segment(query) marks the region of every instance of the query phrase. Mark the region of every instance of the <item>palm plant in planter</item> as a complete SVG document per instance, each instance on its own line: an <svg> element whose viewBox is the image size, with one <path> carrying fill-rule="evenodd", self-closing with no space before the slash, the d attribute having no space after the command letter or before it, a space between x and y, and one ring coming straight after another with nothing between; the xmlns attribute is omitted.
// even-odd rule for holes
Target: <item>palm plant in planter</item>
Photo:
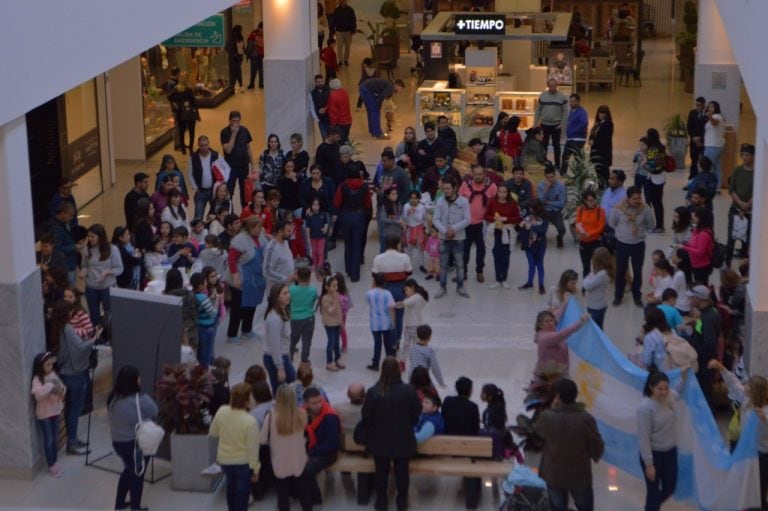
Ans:
<svg viewBox="0 0 768 511"><path fill-rule="evenodd" d="M402 13L394 0L388 0L382 3L379 13L386 21L385 23L373 23L369 21L366 22L367 32L358 29L356 33L362 34L366 39L370 47L372 60L377 60L377 48L389 48L393 59L396 60L399 53L399 35L396 28L396 23Z"/></svg>
<svg viewBox="0 0 768 511"><path fill-rule="evenodd" d="M685 157L688 147L688 136L685 122L679 113L669 118L664 128L664 132L667 144L667 153L674 157L676 164L676 169L685 169Z"/></svg>
<svg viewBox="0 0 768 511"><path fill-rule="evenodd" d="M567 225L571 225L575 217L576 211L582 202L582 194L588 190L595 191L599 204L605 184L600 176L596 173L594 161L591 158L590 153L584 149L580 149L573 152L566 176L566 204L563 210L563 218ZM572 227L571 232L575 239L579 239Z"/></svg>
<svg viewBox="0 0 768 511"><path fill-rule="evenodd" d="M529 417L521 413L516 418L516 425L510 428L516 435L523 438L518 445L527 452L538 452L542 450L544 441L535 431L536 424L542 412L550 408L555 397L555 390L557 382L566 374L567 368L563 365L553 362L547 362L542 364L534 373L530 386L526 389L527 395L524 402L527 411L533 411L533 415Z"/></svg>

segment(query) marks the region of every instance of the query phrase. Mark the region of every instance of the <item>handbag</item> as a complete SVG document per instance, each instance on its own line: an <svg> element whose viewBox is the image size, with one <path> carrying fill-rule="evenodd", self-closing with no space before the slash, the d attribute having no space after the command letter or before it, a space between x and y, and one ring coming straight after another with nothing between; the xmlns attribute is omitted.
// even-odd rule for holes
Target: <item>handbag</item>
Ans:
<svg viewBox="0 0 768 511"><path fill-rule="evenodd" d="M135 427L136 437L134 451L134 458L142 461L136 464L135 469L136 476L143 474L145 468L144 461L144 456L154 456L157 452L159 446L165 435L165 430L159 425L150 419L144 420L141 414L139 402L139 394L135 393L135 399L138 421ZM137 456L136 450L141 451Z"/></svg>

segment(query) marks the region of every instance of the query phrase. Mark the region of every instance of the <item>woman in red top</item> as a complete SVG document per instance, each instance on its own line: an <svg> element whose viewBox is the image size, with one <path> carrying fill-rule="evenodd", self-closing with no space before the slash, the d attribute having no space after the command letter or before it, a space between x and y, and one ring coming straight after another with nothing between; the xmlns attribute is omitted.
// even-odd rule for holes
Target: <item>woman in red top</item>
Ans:
<svg viewBox="0 0 768 511"><path fill-rule="evenodd" d="M598 205L595 192L591 190L587 190L582 196L583 205L577 209L574 227L578 235L580 256L583 268L583 277L586 277L590 272L592 256L594 252L600 245L600 239L605 229L606 223L606 217L605 210Z"/></svg>
<svg viewBox="0 0 768 511"><path fill-rule="evenodd" d="M512 158L515 165L519 165L523 141L522 137L518 131L521 120L519 116L512 116L500 132L499 139L502 151L508 156Z"/></svg>
<svg viewBox="0 0 768 511"><path fill-rule="evenodd" d="M256 190L252 193L251 200L243 209L240 216L241 222L252 216L257 216L261 219L264 231L268 233L271 232L273 224L273 218L271 213L267 207L266 209L266 203L264 193L262 190Z"/></svg>
<svg viewBox="0 0 768 511"><path fill-rule="evenodd" d="M510 260L511 244L514 239L514 228L521 220L520 212L517 202L512 198L506 185L501 183L497 189L496 197L492 198L489 202L484 220L493 224L494 244L492 251L494 262L496 281L490 285L490 289L496 289L502 285L505 289L511 288L507 281Z"/></svg>
<svg viewBox="0 0 768 511"><path fill-rule="evenodd" d="M693 212L690 223L694 226L691 237L688 242L677 246L682 248L689 254L691 261L694 282L708 285L709 277L712 272L712 257L715 243L713 229L713 214L708 208L700 207Z"/></svg>

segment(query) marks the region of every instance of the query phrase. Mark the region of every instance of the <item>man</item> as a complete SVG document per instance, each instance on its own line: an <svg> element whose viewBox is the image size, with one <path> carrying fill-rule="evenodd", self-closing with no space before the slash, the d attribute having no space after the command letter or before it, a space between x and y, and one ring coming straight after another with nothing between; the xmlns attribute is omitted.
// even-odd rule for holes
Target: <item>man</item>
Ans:
<svg viewBox="0 0 768 511"><path fill-rule="evenodd" d="M179 67L173 67L171 70L171 75L167 81L162 86L163 93L167 96L173 92L180 80L180 71ZM183 145L178 128L173 130L174 138L174 149L178 151L182 149ZM180 120L178 116L178 111L172 109L172 114L175 126L180 126Z"/></svg>
<svg viewBox="0 0 768 511"><path fill-rule="evenodd" d="M241 225L241 221L238 215L230 213L225 215L223 222L224 231L218 234L219 244L222 250L229 251L231 240L239 233Z"/></svg>
<svg viewBox="0 0 768 511"><path fill-rule="evenodd" d="M373 260L372 273L375 274L379 273L383 275L386 281L386 287L392 294L395 301L400 302L406 298L403 289L403 284L413 271L411 261L408 255L400 251L401 237L396 235L389 235L385 241L386 245L386 251L377 255ZM404 310L402 307L395 309L395 327L392 339L394 346L398 346L402 337Z"/></svg>
<svg viewBox="0 0 768 511"><path fill-rule="evenodd" d="M381 139L389 137L381 131L381 107L384 100L391 97L396 93L399 93L405 86L403 81L399 79L395 80L394 84L387 80L379 78L368 78L359 85L360 96L366 108L368 124L368 131L373 137Z"/></svg>
<svg viewBox="0 0 768 511"><path fill-rule="evenodd" d="M467 199L470 210L470 223L466 228L466 238L463 249L464 274L467 274L469 257L472 245L476 247L476 279L480 284L485 281L483 272L486 249L484 240L485 230L484 218L490 201L496 195L497 187L486 175L485 169L479 165L472 166L471 181L466 181L460 186L459 195Z"/></svg>
<svg viewBox="0 0 768 511"><path fill-rule="evenodd" d="M139 200L143 198L149 199L149 195L147 191L149 187L149 176L143 172L134 173L133 181L135 186L124 196L124 206L125 224L129 230L133 231L137 206Z"/></svg>
<svg viewBox="0 0 768 511"><path fill-rule="evenodd" d="M338 213L338 224L344 240L344 263L346 272L352 282L359 281L368 220L370 216L371 206L371 196L367 182L363 179L362 172L358 169L353 169L346 180L336 189L333 206Z"/></svg>
<svg viewBox="0 0 768 511"><path fill-rule="evenodd" d="M619 306L622 302L625 286L626 273L630 259L632 264L633 280L631 288L635 306L644 307L641 297L642 271L645 253L645 240L648 230L655 227L655 218L649 207L643 204L641 189L634 186L628 189L626 200L616 205L608 218L608 225L614 230L616 239L616 270L614 306Z"/></svg>
<svg viewBox="0 0 768 511"><path fill-rule="evenodd" d="M250 77L248 89L255 89L255 79L257 72L259 76L259 88L264 89L263 63L264 59L264 41L263 22L259 22L258 26L249 36L245 54L250 61Z"/></svg>
<svg viewBox="0 0 768 511"><path fill-rule="evenodd" d="M332 127L328 129L323 141L317 146L315 157L315 163L321 170L323 176L331 179L337 187L348 177L344 175L341 160L340 152L341 132L337 127Z"/></svg>
<svg viewBox="0 0 768 511"><path fill-rule="evenodd" d="M469 147L477 156L477 163L483 167L483 168L503 173L503 168L501 165L501 160L499 159L497 150L488 144L483 143L480 138L472 138L469 143Z"/></svg>
<svg viewBox="0 0 768 511"><path fill-rule="evenodd" d="M702 207L706 208L711 209L709 201L707 199L708 193L702 188L697 188L697 189L690 191L689 202L687 208L692 215L695 212L697 208Z"/></svg>
<svg viewBox="0 0 768 511"><path fill-rule="evenodd" d="M601 205L605 212L606 218L609 217L613 207L626 199L626 191L623 186L626 179L626 175L624 171L620 169L613 169L609 175L608 180L608 187L604 190Z"/></svg>
<svg viewBox="0 0 768 511"><path fill-rule="evenodd" d="M66 268L71 286L75 286L77 279L77 258L80 247L84 242L76 243L71 222L74 217L75 211L74 207L69 201L64 201L59 204L59 208L56 215L48 224L47 231L54 236L54 250L64 255L66 262Z"/></svg>
<svg viewBox="0 0 768 511"><path fill-rule="evenodd" d="M691 159L691 166L689 176L689 180L694 178L698 173L698 164L699 158L703 151L703 142L705 127L707 122L706 109L706 101L704 97L697 97L695 101L695 108L689 112L687 123L687 132L690 139L689 152Z"/></svg>
<svg viewBox="0 0 768 511"><path fill-rule="evenodd" d="M70 221L70 226L73 227L78 225L77 212L77 207L75 199L72 193L72 188L77 185L67 178L62 178L59 183L58 189L51 199L49 205L49 216L52 220L59 211L59 205L63 202L68 202L73 206L74 212L73 218Z"/></svg>
<svg viewBox="0 0 768 511"><path fill-rule="evenodd" d="M592 511L594 507L594 496L592 486L592 461L598 462L603 454L605 446L595 420L584 408L575 402L578 394L577 385L571 379L564 378L556 383L556 395L551 409L544 411L535 426L535 431L545 440L540 465L539 474L546 481L551 511L568 511L568 494L573 498L577 511Z"/></svg>
<svg viewBox="0 0 768 511"><path fill-rule="evenodd" d="M421 191L429 193L432 200L435 201L442 197L442 182L449 178L453 179L458 183L462 178L458 170L448 164L447 153L440 151L434 155L434 165L428 168L423 175Z"/></svg>
<svg viewBox="0 0 768 511"><path fill-rule="evenodd" d="M557 248L563 248L563 237L566 232L562 212L566 202L566 189L564 184L557 179L555 169L553 165L546 165L544 173L544 180L539 182L537 186L537 197L541 200L551 224L554 225L557 231Z"/></svg>
<svg viewBox="0 0 768 511"><path fill-rule="evenodd" d="M566 138L567 138L563 152L562 163L560 170L560 174L564 177L567 173L569 160L573 153L584 148L587 138L587 130L589 121L587 111L581 106L579 94L574 93L570 95L569 102L570 109L566 123Z"/></svg>
<svg viewBox="0 0 768 511"><path fill-rule="evenodd" d="M457 294L465 298L470 298L463 286L464 280L464 246L466 235L465 230L470 222L470 208L467 199L458 195L459 183L453 179L448 178L442 183L444 196L437 200L432 224L438 230L440 258L440 290L435 296L436 300L443 297L447 294L447 276L449 261L452 255L455 262L456 270Z"/></svg>
<svg viewBox="0 0 768 511"><path fill-rule="evenodd" d="M451 161L458 155L458 142L456 133L450 125L448 117L444 115L440 115L438 118L438 123L437 136L443 143L447 153L451 160Z"/></svg>
<svg viewBox="0 0 768 511"><path fill-rule="evenodd" d="M335 407L337 413L340 418L342 430L345 435L354 433L355 428L361 420L362 407L365 401L366 389L363 384L355 382L348 386L347 395L349 401L337 404Z"/></svg>
<svg viewBox="0 0 768 511"><path fill-rule="evenodd" d="M216 180L213 171L214 164L217 166L221 176L225 179L231 174L231 169L224 158L219 158L219 153L210 149L210 143L207 136L203 135L198 138L198 150L191 154L188 166L190 187L194 192L194 218L204 219L205 209L206 205L210 202L213 197L213 186ZM215 213L211 210L210 214Z"/></svg>
<svg viewBox="0 0 768 511"><path fill-rule="evenodd" d="M341 443L341 424L338 414L322 396L321 392L315 387L309 387L302 393L309 422L306 429L308 459L304 471L309 487L310 496L313 506L322 506L322 496L316 479L316 475L335 463Z"/></svg>
<svg viewBox="0 0 768 511"><path fill-rule="evenodd" d="M339 4L329 17L331 25L331 30L335 32L335 36L338 42L339 68L343 65L349 66L349 58L352 36L357 32L356 15L354 9L348 5L347 0L339 0Z"/></svg>
<svg viewBox="0 0 768 511"><path fill-rule="evenodd" d="M714 370L707 367L709 361L717 357L717 350L718 342L722 328L722 320L711 299L709 287L703 285L695 285L688 293L694 313L695 321L690 341L697 354L699 370L696 374L697 380L708 403L712 408L712 390Z"/></svg>
<svg viewBox="0 0 768 511"><path fill-rule="evenodd" d="M519 166L514 166L512 170L512 178L506 181L505 184L511 194L514 194L522 212L523 209L527 207L527 204L530 199L536 196L532 183L525 176L525 171L523 167Z"/></svg>
<svg viewBox="0 0 768 511"><path fill-rule="evenodd" d="M174 183L170 175L167 175L162 178L160 185L160 189L157 190L149 197L154 209L155 225L160 225L162 212L169 203L169 195L175 187Z"/></svg>
<svg viewBox="0 0 768 511"><path fill-rule="evenodd" d="M382 171L376 182L377 202L377 212L384 206L384 191L393 186L397 186L398 196L398 202L402 205L408 202L408 197L410 190L411 183L409 175L406 171L396 164L394 153L391 149L385 149L381 154ZM383 231L383 224L378 221L380 253L384 252L387 242L381 234ZM377 213L377 220L380 217Z"/></svg>
<svg viewBox="0 0 768 511"><path fill-rule="evenodd" d="M294 259L288 243L293 230L293 224L281 218L275 222L275 230L273 238L270 240L264 252L264 260L263 273L267 283L266 289L271 289L274 284L287 284L295 277L295 272Z"/></svg>
<svg viewBox="0 0 768 511"><path fill-rule="evenodd" d="M424 124L425 138L417 143L417 157L418 161L414 163L419 173L422 173L431 167L435 166L435 155L441 153L450 156L446 145L438 136L433 122L429 121Z"/></svg>
<svg viewBox="0 0 768 511"><path fill-rule="evenodd" d="M227 186L230 196L233 197L236 181L239 185L240 204L242 208L247 203L244 186L246 177L250 174L250 168L256 169L257 167L255 163L251 146L252 138L248 129L241 125L241 115L239 111L230 111L229 116L229 125L220 131L220 141L223 147L224 159L230 168L230 172Z"/></svg>
<svg viewBox="0 0 768 511"><path fill-rule="evenodd" d="M330 88L326 86L325 79L320 73L314 76L314 87L310 92L310 112L313 118L318 125L322 139L327 138L330 122L327 110L327 105L330 94Z"/></svg>
<svg viewBox="0 0 768 511"><path fill-rule="evenodd" d="M561 164L561 147L560 143L561 129L566 122L568 115L568 98L557 89L557 80L551 77L547 82L548 88L540 94L534 117L534 126L538 126L542 128L544 135L542 142L547 149L551 137L554 153L555 166L559 168Z"/></svg>
<svg viewBox="0 0 768 511"><path fill-rule="evenodd" d="M341 133L341 142L345 144L348 140L352 122L349 93L342 87L341 81L337 78L330 80L330 92L326 107L329 118L330 125L339 129Z"/></svg>
<svg viewBox="0 0 768 511"><path fill-rule="evenodd" d="M732 201L728 214L728 238L725 265L730 266L733 258L736 239L733 235L734 218L746 219L747 224L746 236L742 239L741 256L745 257L749 249L749 239L751 232L751 216L753 200L754 166L754 145L748 144L742 144L740 150L743 163L734 170L729 183L729 191Z"/></svg>
<svg viewBox="0 0 768 511"><path fill-rule="evenodd" d="M457 379L455 386L457 396L450 396L445 398L441 411L445 426L444 435L478 436L480 427L480 416L478 406L471 399L473 384L472 379L462 376ZM481 478L464 478L463 482L465 486L467 509L476 509L481 493Z"/></svg>

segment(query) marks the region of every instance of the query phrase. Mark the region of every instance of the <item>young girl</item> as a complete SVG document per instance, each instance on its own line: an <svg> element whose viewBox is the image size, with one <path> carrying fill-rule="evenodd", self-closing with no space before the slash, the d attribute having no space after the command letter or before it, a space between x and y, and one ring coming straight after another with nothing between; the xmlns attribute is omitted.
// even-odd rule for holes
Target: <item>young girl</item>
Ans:
<svg viewBox="0 0 768 511"><path fill-rule="evenodd" d="M341 352L339 344L341 327L343 322L338 283L335 277L331 276L325 280L318 306L321 312L321 319L325 329L327 337L326 354L326 370L334 372L344 368L345 366L341 361Z"/></svg>
<svg viewBox="0 0 768 511"><path fill-rule="evenodd" d="M536 371L543 364L547 362L553 362L563 366L567 373L569 356L565 341L585 323L590 319L590 315L587 311L581 316L580 320L557 332L557 324L560 320L567 304L566 300L561 307L553 312L549 310L541 311L537 316L535 330L534 342L537 346L537 356Z"/></svg>
<svg viewBox="0 0 768 511"><path fill-rule="evenodd" d="M666 254L661 250L656 249L652 252L651 261L652 267L661 260L666 259ZM652 270L649 275L648 282L651 287L655 289L657 285L655 282L657 278L656 273Z"/></svg>
<svg viewBox="0 0 768 511"><path fill-rule="evenodd" d="M634 169L635 174L634 181L634 185L642 189L646 203L649 203L649 196L648 192L650 181L646 165L647 161L648 141L647 137L643 137L639 139L638 148L633 157Z"/></svg>
<svg viewBox="0 0 768 511"><path fill-rule="evenodd" d="M609 302L609 283L615 279L615 265L613 257L605 247L600 247L595 250L591 259L591 272L583 279L583 286L585 290L585 294L587 310L595 323L602 329L606 310Z"/></svg>
<svg viewBox="0 0 768 511"><path fill-rule="evenodd" d="M353 303L350 297L346 281L342 273L338 272L334 275L338 284L338 290L342 313L341 340L342 343L341 348L342 353L347 352L348 341L348 337L346 329L346 322L348 313L353 307Z"/></svg>
<svg viewBox="0 0 768 511"><path fill-rule="evenodd" d="M521 221L520 212L517 202L510 197L509 189L504 183L498 186L496 197L491 200L486 211L485 219L489 224L489 230L493 232L494 243L492 251L494 262L496 281L490 285L490 289L496 289L501 286L507 289L511 288L507 281L510 258L510 250L513 234L513 228Z"/></svg>
<svg viewBox="0 0 768 511"><path fill-rule="evenodd" d="M93 336L94 328L89 315L82 305L79 291L75 288L66 288L63 293L63 299L68 302L74 305L74 307L71 318L69 323L78 335L87 339Z"/></svg>
<svg viewBox="0 0 768 511"><path fill-rule="evenodd" d="M154 267L168 264L168 259L166 254L165 243L162 237L159 236L154 239L154 251L152 252L145 253L144 260L145 267L149 272Z"/></svg>
<svg viewBox="0 0 768 511"><path fill-rule="evenodd" d="M168 195L168 205L163 210L161 214L161 222L168 222L173 228L180 227L190 228L187 213L182 203L182 197L180 191L173 189Z"/></svg>
<svg viewBox="0 0 768 511"><path fill-rule="evenodd" d="M409 278L403 284L403 290L405 295L405 299L396 303L396 308L405 308L403 342L398 350L397 357L400 364L401 372L405 372L405 365L408 358L411 345L417 340L416 330L418 326L424 324L422 313L424 307L429 300L429 295L427 291L417 283L415 279Z"/></svg>
<svg viewBox="0 0 768 511"><path fill-rule="evenodd" d="M57 455L58 451L57 442L59 430L59 418L64 408L64 399L66 388L54 370L55 356L51 351L36 355L33 364L33 374L31 386L31 392L36 401L36 417L42 433L44 451L49 472L54 478L60 478L64 471L57 463Z"/></svg>
<svg viewBox="0 0 768 511"><path fill-rule="evenodd" d="M426 280L437 279L439 278L440 266L439 241L438 232L434 225L430 230L430 235L425 244L425 253L428 258L426 267L427 273Z"/></svg>
<svg viewBox="0 0 768 511"><path fill-rule="evenodd" d="M560 308L567 300L570 296L576 296L578 293L578 281L579 275L575 270L569 269L562 273L557 286L552 286L549 291L550 291L548 302L549 307L555 309Z"/></svg>
<svg viewBox="0 0 768 511"><path fill-rule="evenodd" d="M506 431L507 417L506 404L504 394L502 390L494 384L489 384L483 385L481 392L481 401L487 403L487 407L482 414L482 421L483 427L487 430Z"/></svg>
<svg viewBox="0 0 768 511"><path fill-rule="evenodd" d="M654 290L646 296L648 304L660 304L662 301L661 296L666 289L671 287L673 274L675 270L666 258L666 257L655 262L652 272L653 276L653 284Z"/></svg>
<svg viewBox="0 0 768 511"><path fill-rule="evenodd" d="M387 356L394 356L394 350L392 344L392 330L394 326L394 314L395 302L391 292L386 289L386 281L383 274L374 272L372 289L368 290L365 297L369 307L369 314L370 326L374 341L374 352L372 363L366 368L373 371L378 371L382 345L383 344Z"/></svg>
<svg viewBox="0 0 768 511"><path fill-rule="evenodd" d="M252 194L251 201L242 211L240 217L242 221L251 216L258 216L262 221L262 225L265 232L271 233L273 224L273 218L271 212L266 206L266 201L264 192L261 190L255 190Z"/></svg>
<svg viewBox="0 0 768 511"><path fill-rule="evenodd" d="M163 245L163 250L167 253L168 249L172 243L172 237L173 225L166 221L162 221L159 227L158 236L162 239Z"/></svg>
<svg viewBox="0 0 768 511"><path fill-rule="evenodd" d="M671 262L675 267L670 286L678 293L678 297L675 306L682 316L688 316L691 309L691 305L690 298L687 293L693 284L693 280L692 271L689 254L683 249L675 249L670 259Z"/></svg>
<svg viewBox="0 0 768 511"><path fill-rule="evenodd" d="M312 257L312 267L316 270L322 267L324 263L326 238L330 224L330 219L327 213L320 211L320 198L314 198L311 203L310 209L307 213L305 218L306 226L309 232L311 259Z"/></svg>
<svg viewBox="0 0 768 511"><path fill-rule="evenodd" d="M427 273L424 264L425 226L427 211L424 205L420 203L420 194L413 190L409 195L409 202L404 206L403 211L402 220L405 226L405 232L404 243L406 252L409 255L413 268L419 267L423 273Z"/></svg>
<svg viewBox="0 0 768 511"><path fill-rule="evenodd" d="M219 183L214 190L213 196L210 202L210 211L216 212L223 208L229 213L233 213L233 205L227 186L222 182Z"/></svg>
<svg viewBox="0 0 768 511"><path fill-rule="evenodd" d="M206 285L204 292L208 297L215 309L218 311L217 324L225 314L226 310L224 302L224 284L220 279L220 274L213 266L204 266L201 272L205 280Z"/></svg>
<svg viewBox="0 0 768 511"><path fill-rule="evenodd" d="M198 259L204 267L213 267L219 276L225 274L227 267L227 262L228 252L221 249L218 237L214 235L210 234L205 238L205 247L199 252Z"/></svg>
<svg viewBox="0 0 768 511"><path fill-rule="evenodd" d="M382 240L386 240L391 236L400 236L402 239L403 226L401 218L403 211L402 207L398 199L398 190L396 186L391 186L384 191L383 195L384 199L383 204L379 209L378 217L381 227L381 231L379 234Z"/></svg>
<svg viewBox="0 0 768 511"><path fill-rule="evenodd" d="M543 262L546 251L546 233L548 229L548 224L543 206L539 199L534 198L529 201L528 214L520 224L521 230L518 234L518 238L521 244L521 249L525 251L528 263L528 278L526 283L518 288L521 290L533 288L534 274L538 271L539 294L545 294L544 279L544 271Z"/></svg>

